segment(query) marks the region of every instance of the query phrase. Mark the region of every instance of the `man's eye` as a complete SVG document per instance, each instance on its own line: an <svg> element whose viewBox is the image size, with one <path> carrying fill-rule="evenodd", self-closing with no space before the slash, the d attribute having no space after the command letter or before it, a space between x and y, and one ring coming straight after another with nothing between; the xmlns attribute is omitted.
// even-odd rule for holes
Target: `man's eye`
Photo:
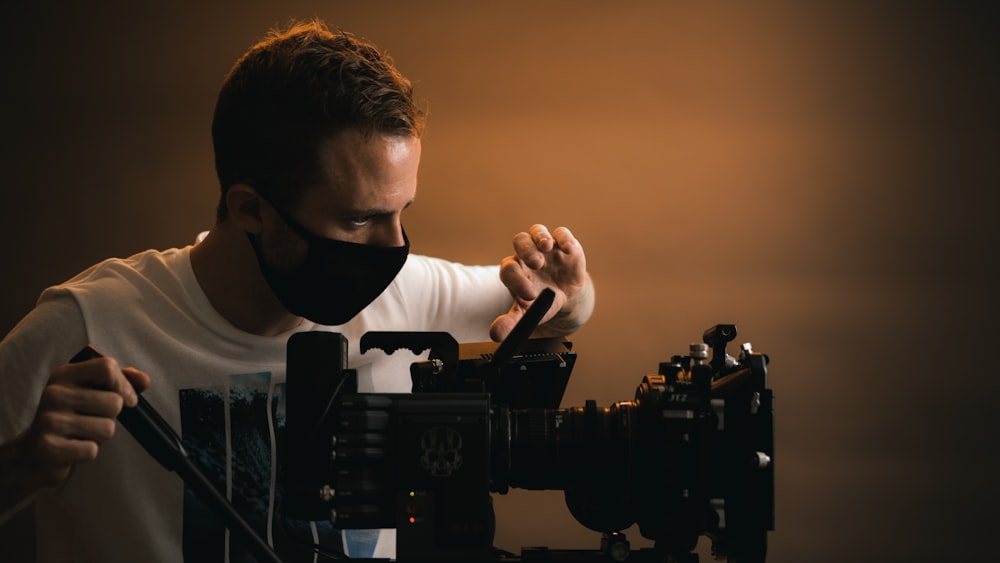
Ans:
<svg viewBox="0 0 1000 563"><path fill-rule="evenodd" d="M364 226L370 223L372 216L362 216L358 217L350 218L349 221L353 226L358 227Z"/></svg>

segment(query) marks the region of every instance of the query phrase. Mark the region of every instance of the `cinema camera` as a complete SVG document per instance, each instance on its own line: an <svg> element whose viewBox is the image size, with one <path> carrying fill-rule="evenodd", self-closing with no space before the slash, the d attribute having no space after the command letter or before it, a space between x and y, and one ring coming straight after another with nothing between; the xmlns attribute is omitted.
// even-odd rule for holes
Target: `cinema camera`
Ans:
<svg viewBox="0 0 1000 563"><path fill-rule="evenodd" d="M591 400L581 407L558 408L576 356L569 342L559 339L528 340L525 328L494 349L484 345L459 346L447 333L370 333L361 338L361 349L429 351L428 359L411 364L412 394L357 394L353 371L346 366L347 341L339 334L313 332L293 335L288 344L284 501L285 516L313 520L327 519L341 529L396 528L398 561L698 561L695 546L700 536L710 537L715 558L736 562L765 561L767 532L774 529L773 391L767 388L767 357L744 344L735 358L725 348L738 332L733 324L720 324L710 328L688 353L660 364L657 374L644 376L632 400L601 407ZM601 534L600 547L590 550L523 549L519 555L494 549L491 493L505 493L511 488L564 491L567 506L577 522ZM632 550L622 531L635 524L655 546Z"/></svg>

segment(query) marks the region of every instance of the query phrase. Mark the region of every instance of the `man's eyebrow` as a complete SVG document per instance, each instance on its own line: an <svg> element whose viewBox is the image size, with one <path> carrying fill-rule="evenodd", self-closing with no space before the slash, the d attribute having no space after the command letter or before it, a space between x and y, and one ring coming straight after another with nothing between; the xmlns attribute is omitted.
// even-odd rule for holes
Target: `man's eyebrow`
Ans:
<svg viewBox="0 0 1000 563"><path fill-rule="evenodd" d="M366 209L360 209L350 210L345 213L345 216L351 216L356 217L361 216L370 217L390 215L394 214L396 210L384 208L368 208ZM413 198L404 205L403 210L407 209L415 202L415 198Z"/></svg>

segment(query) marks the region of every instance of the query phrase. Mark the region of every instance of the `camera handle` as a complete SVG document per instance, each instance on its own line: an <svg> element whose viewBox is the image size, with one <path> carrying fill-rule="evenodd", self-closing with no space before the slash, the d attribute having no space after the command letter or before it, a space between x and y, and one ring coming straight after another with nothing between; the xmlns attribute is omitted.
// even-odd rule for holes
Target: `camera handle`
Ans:
<svg viewBox="0 0 1000 563"><path fill-rule="evenodd" d="M167 470L176 472L239 539L260 563L282 563L274 551L259 537L228 501L193 464L189 458L178 435L141 394L137 392L138 404L134 407L124 407L116 418L151 456ZM76 363L92 359L103 357L93 346L87 346L71 359L69 363Z"/></svg>

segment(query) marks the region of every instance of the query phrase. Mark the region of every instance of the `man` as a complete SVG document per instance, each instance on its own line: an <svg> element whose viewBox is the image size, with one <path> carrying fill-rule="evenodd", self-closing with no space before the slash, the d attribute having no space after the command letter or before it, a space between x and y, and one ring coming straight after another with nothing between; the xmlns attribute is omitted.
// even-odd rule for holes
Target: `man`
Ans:
<svg viewBox="0 0 1000 563"><path fill-rule="evenodd" d="M305 524L306 539L274 509L278 499L274 439L283 424L285 348L289 336L298 331L329 330L344 334L350 342L350 365L358 369L360 391L408 391L408 370L391 356L380 360L358 353L360 335L373 330L449 331L461 342L504 338L543 287L553 287L557 296L540 329L550 334L568 334L588 320L594 301L582 248L569 231L536 225L514 237L514 252L497 267L469 267L421 256L410 256L400 215L415 199L423 114L413 102L411 86L373 46L312 21L272 35L246 52L226 78L217 103L212 132L221 191L216 224L197 245L106 261L43 293L36 308L0 344L0 445L0 519L36 500L39 561L241 561L247 555L175 476L162 468L125 432L114 438L116 414L136 404L134 385L182 436L190 455L232 500L237 509L287 561L312 560L312 542L359 557L393 554L391 537L375 543L375 535L341 534L324 523ZM66 362L89 343L107 357L70 365Z"/></svg>

